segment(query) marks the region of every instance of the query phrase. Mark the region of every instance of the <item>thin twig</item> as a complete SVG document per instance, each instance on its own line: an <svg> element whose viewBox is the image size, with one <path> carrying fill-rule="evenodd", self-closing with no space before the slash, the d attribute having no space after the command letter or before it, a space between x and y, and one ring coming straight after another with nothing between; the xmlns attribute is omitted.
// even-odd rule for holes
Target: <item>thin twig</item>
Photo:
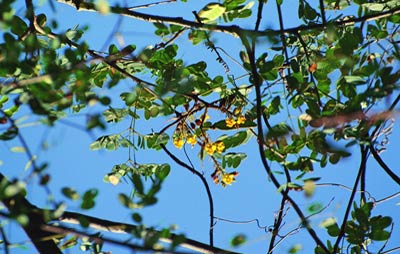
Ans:
<svg viewBox="0 0 400 254"><path fill-rule="evenodd" d="M256 222L258 228L264 230L265 233L269 233L270 231L270 226L261 226L259 219L254 219L245 221L233 220L217 217L216 216L213 218L217 220L218 221L222 221L235 224L248 224Z"/></svg>
<svg viewBox="0 0 400 254"><path fill-rule="evenodd" d="M0 226L0 233L3 241L5 254L9 254L10 253L9 250L9 246L10 244L6 235L4 231L4 230L3 226Z"/></svg>
<svg viewBox="0 0 400 254"><path fill-rule="evenodd" d="M182 161L167 149L165 145L161 144L162 149L163 149L172 160L179 165L187 169L192 173L199 177L203 184L206 190L209 203L210 220L209 227L209 242L211 247L213 247L214 243L213 227L214 225L214 205L211 191L207 182L204 176L199 172L192 167Z"/></svg>
<svg viewBox="0 0 400 254"><path fill-rule="evenodd" d="M395 181L399 186L400 184L400 177L395 174L387 165L383 160L379 154L378 153L373 146L374 145L369 145L368 147L374 158L385 172L390 176L393 181Z"/></svg>
<svg viewBox="0 0 400 254"><path fill-rule="evenodd" d="M320 10L321 10L322 24L325 28L326 25L326 16L325 11L324 0L319 0Z"/></svg>
<svg viewBox="0 0 400 254"><path fill-rule="evenodd" d="M166 0L162 1L151 3L140 5L135 6L131 7L128 7L129 10L139 9L152 7L153 6L164 4L167 4L172 3L177 1L175 0Z"/></svg>
<svg viewBox="0 0 400 254"><path fill-rule="evenodd" d="M250 64L252 72L253 83L254 83L256 94L256 101L257 123L257 135L259 152L262 163L267 174L277 189L281 186L281 185L274 175L265 157L264 148L264 134L262 125L262 121L263 111L262 104L261 91L260 87L262 82L259 75L258 75L255 57L255 52L252 48L251 49L246 37L242 37L242 44L244 45L249 56ZM299 207L294 201L286 192L282 191L281 194L289 201L304 224L309 234L314 240L325 252L329 253L328 249L318 236L314 230L309 224L303 213Z"/></svg>
<svg viewBox="0 0 400 254"><path fill-rule="evenodd" d="M361 153L361 159L359 168L357 176L355 180L352 192L349 199L345 213L343 219L339 233L335 243L333 247L333 253L338 253L339 244L344 236L345 232L345 228L347 224L347 220L350 213L355 195L357 191L357 187L359 183L361 177L366 168L367 158L367 154L368 152L366 148L365 150L365 147L361 145L360 147Z"/></svg>
<svg viewBox="0 0 400 254"><path fill-rule="evenodd" d="M262 17L262 13L264 5L264 1L266 0L259 0L258 3L257 17L254 30L257 31L258 31L261 23Z"/></svg>

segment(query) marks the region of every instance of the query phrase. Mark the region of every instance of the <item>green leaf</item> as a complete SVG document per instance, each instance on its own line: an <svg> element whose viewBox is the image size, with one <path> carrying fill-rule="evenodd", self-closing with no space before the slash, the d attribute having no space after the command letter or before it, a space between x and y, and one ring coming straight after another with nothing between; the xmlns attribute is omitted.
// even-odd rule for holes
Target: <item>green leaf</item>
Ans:
<svg viewBox="0 0 400 254"><path fill-rule="evenodd" d="M144 186L141 178L140 175L136 174L132 174L130 177L131 180L135 188L135 191L138 193L143 195L144 193Z"/></svg>
<svg viewBox="0 0 400 254"><path fill-rule="evenodd" d="M132 219L137 223L141 223L142 221L142 216L141 215L137 213L133 213L132 215Z"/></svg>
<svg viewBox="0 0 400 254"><path fill-rule="evenodd" d="M4 193L0 193L3 194L5 198L9 198L13 197L18 194L20 194L24 196L26 192L26 188L25 190L26 185L25 183L21 181L17 181L17 182L7 185L4 190Z"/></svg>
<svg viewBox="0 0 400 254"><path fill-rule="evenodd" d="M339 235L340 229L337 223L335 218L327 218L329 219L325 219L321 224L321 226L326 228L329 235L333 237L335 237Z"/></svg>
<svg viewBox="0 0 400 254"><path fill-rule="evenodd" d="M247 142L250 138L252 135L252 133L248 130L244 131L240 131L231 136L225 135L220 136L217 140L218 141L223 141L226 149L234 147L247 143Z"/></svg>
<svg viewBox="0 0 400 254"><path fill-rule="evenodd" d="M310 205L309 205L307 209L309 211L307 212L314 213L321 211L323 207L321 203L314 203Z"/></svg>
<svg viewBox="0 0 400 254"><path fill-rule="evenodd" d="M359 76L345 76L343 77L347 83L354 84L354 85L365 84L366 81L361 77Z"/></svg>
<svg viewBox="0 0 400 254"><path fill-rule="evenodd" d="M11 28L11 32L18 36L21 36L27 31L28 27L27 25L22 19L15 15L12 20L11 24L12 24Z"/></svg>
<svg viewBox="0 0 400 254"><path fill-rule="evenodd" d="M241 161L247 158L247 154L243 153L228 153L223 156L223 159L229 167L237 168L240 165Z"/></svg>
<svg viewBox="0 0 400 254"><path fill-rule="evenodd" d="M290 248L289 251L290 254L294 254L297 253L302 250L302 245L300 244L296 244Z"/></svg>
<svg viewBox="0 0 400 254"><path fill-rule="evenodd" d="M370 223L373 230L377 229L381 230L384 229L392 224L392 218L387 216L381 217L383 216L375 216L370 219Z"/></svg>
<svg viewBox="0 0 400 254"><path fill-rule="evenodd" d="M72 200L77 200L79 199L79 195L78 192L73 189L69 187L64 187L63 189L62 187L62 191L61 189L63 195Z"/></svg>
<svg viewBox="0 0 400 254"><path fill-rule="evenodd" d="M383 230L374 230L369 234L369 238L370 236L371 240L380 241L384 241L388 240L390 236L390 232Z"/></svg>
<svg viewBox="0 0 400 254"><path fill-rule="evenodd" d="M81 206L79 206L83 209L90 209L94 207L95 205L95 199L98 194L98 190L96 189L90 189L83 194Z"/></svg>
<svg viewBox="0 0 400 254"><path fill-rule="evenodd" d="M147 147L151 149L160 150L161 148L162 150L161 145L166 145L169 141L170 139L168 135L164 133L162 134L157 134L153 133L155 134L150 134L146 136L145 137L145 138L147 142Z"/></svg>
<svg viewBox="0 0 400 254"><path fill-rule="evenodd" d="M225 12L226 8L226 7L219 3L209 3L200 11L199 11L198 15L201 19L203 21L206 23L212 22L213 21L217 19Z"/></svg>
<svg viewBox="0 0 400 254"><path fill-rule="evenodd" d="M121 204L130 209L134 209L141 208L144 206L134 203L126 194L120 193L118 196L118 198Z"/></svg>
<svg viewBox="0 0 400 254"><path fill-rule="evenodd" d="M285 123L281 123L274 126L269 129L266 135L267 140L280 137L287 135L291 132L292 132L292 128L288 125Z"/></svg>
<svg viewBox="0 0 400 254"><path fill-rule="evenodd" d="M236 235L236 236L232 238L231 242L231 246L236 247L237 247L243 244L247 241L246 236L243 234L240 234Z"/></svg>
<svg viewBox="0 0 400 254"><path fill-rule="evenodd" d="M155 173L157 178L162 181L165 180L168 175L169 175L170 171L170 165L168 164L162 164L160 165L159 165L156 171L156 173Z"/></svg>

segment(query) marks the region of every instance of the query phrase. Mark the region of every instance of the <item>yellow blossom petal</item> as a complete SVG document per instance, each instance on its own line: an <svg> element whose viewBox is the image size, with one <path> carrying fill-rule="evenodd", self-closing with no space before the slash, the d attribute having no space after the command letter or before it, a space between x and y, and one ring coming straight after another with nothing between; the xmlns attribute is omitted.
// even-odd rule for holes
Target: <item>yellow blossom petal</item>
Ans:
<svg viewBox="0 0 400 254"><path fill-rule="evenodd" d="M233 118L229 117L230 118L225 119L226 124L228 128L230 128L234 126L235 126L236 122Z"/></svg>
<svg viewBox="0 0 400 254"><path fill-rule="evenodd" d="M213 155L217 148L215 144L211 143L207 143L209 144L206 144L204 150L205 148L205 150L209 155Z"/></svg>
<svg viewBox="0 0 400 254"><path fill-rule="evenodd" d="M225 174L222 178L222 180L221 180L224 184L231 185L235 180L235 179L233 174Z"/></svg>
<svg viewBox="0 0 400 254"><path fill-rule="evenodd" d="M238 117L237 121L236 121L238 125L243 124L244 124L246 120L245 116L242 115Z"/></svg>
<svg viewBox="0 0 400 254"><path fill-rule="evenodd" d="M183 139L174 139L173 142L174 146L178 148L179 149L181 149L183 147L184 143Z"/></svg>
<svg viewBox="0 0 400 254"><path fill-rule="evenodd" d="M225 148L225 144L221 141L217 141L215 144L216 146L216 150L218 153L222 153L223 152Z"/></svg>
<svg viewBox="0 0 400 254"><path fill-rule="evenodd" d="M241 108L235 108L233 112L234 115L236 116L240 114L241 112Z"/></svg>
<svg viewBox="0 0 400 254"><path fill-rule="evenodd" d="M192 145L193 147L196 143L197 145L197 136L195 135L190 135L192 136L188 136L186 140L187 143Z"/></svg>
<svg viewBox="0 0 400 254"><path fill-rule="evenodd" d="M205 116L203 114L200 119L205 122L206 121L211 118L210 117L207 113ZM204 119L203 120L203 118L204 118Z"/></svg>

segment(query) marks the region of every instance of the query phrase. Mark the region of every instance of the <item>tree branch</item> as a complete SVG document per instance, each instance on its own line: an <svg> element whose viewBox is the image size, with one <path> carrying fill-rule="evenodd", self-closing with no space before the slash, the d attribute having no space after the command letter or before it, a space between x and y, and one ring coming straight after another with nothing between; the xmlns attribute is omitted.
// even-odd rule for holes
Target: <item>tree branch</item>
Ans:
<svg viewBox="0 0 400 254"><path fill-rule="evenodd" d="M387 165L383 160L376 150L373 146L374 145L369 145L368 147L374 158L385 172L391 177L393 181L395 181L399 186L400 184L400 177L395 174Z"/></svg>
<svg viewBox="0 0 400 254"><path fill-rule="evenodd" d="M257 135L259 152L261 161L268 176L271 180L277 189L279 189L281 185L277 179L274 175L265 157L264 148L264 133L262 125L262 118L263 114L262 101L261 89L260 89L262 81L257 71L256 61L255 56L255 49L250 48L247 38L242 37L242 43L246 49L248 54L251 68L252 81L255 87L256 95L256 101L257 123ZM299 207L286 191L279 192L290 202L293 207L300 218L302 223L306 228L309 234L320 247L327 253L329 253L328 249L315 232Z"/></svg>
<svg viewBox="0 0 400 254"><path fill-rule="evenodd" d="M361 154L361 160L357 176L351 193L343 219L339 233L333 248L333 253L339 253L339 250L338 250L341 240L344 236L345 232L345 228L347 224L347 220L351 210L352 205L355 195L357 191L357 187L359 183L361 177L364 173L366 168L367 158L367 150L364 146L360 146Z"/></svg>
<svg viewBox="0 0 400 254"><path fill-rule="evenodd" d="M12 197L4 197L3 193L0 200L7 208L10 212L11 216L23 214L29 217L29 224L25 225L26 226L21 225L39 252L44 253L60 254L62 253L58 247L52 239L55 235L54 229L54 227L48 224L49 220L75 224L80 224L79 222L82 218L89 223L89 227L93 229L112 232L113 233L126 233L130 234L131 232L140 229L135 225L105 220L95 217L79 213L65 211L61 217L55 218L51 218L51 215L55 212L52 210L42 209L33 205L24 197L22 192L21 192ZM198 241L187 238L180 245L181 247L202 253L225 253L240 254L237 253L211 246ZM12 184L1 172L0 174L0 189L4 190L8 186ZM160 241L168 243L172 243L177 236L176 234L171 234L170 238L160 238ZM159 231L146 228L145 231L151 233L162 233ZM129 247L129 243L125 246ZM52 227L54 230L49 230Z"/></svg>
<svg viewBox="0 0 400 254"><path fill-rule="evenodd" d="M228 26L222 25L202 24L197 22L186 20L181 17L171 17L148 14L133 11L128 8L116 7L110 7L110 12L116 14L122 15L139 20L152 23L167 23L189 28L195 28L201 30L206 30L220 32L232 35L239 38L243 34L247 34L260 37L265 36L278 35L282 32L289 34L294 34L302 31L306 31L314 29L324 29L327 24L316 24L302 25L291 28L287 28L282 31L279 29L276 30L272 29L267 29L263 31L258 31L249 29L245 29L235 25ZM397 7L390 10L383 12L371 14L356 18L351 18L344 20L333 21L332 24L338 26L348 26L356 23L380 19L395 15L400 13L400 7ZM97 11L95 4L78 0L68 1L70 0L58 0L58 2L70 5L77 9L79 11Z"/></svg>
<svg viewBox="0 0 400 254"><path fill-rule="evenodd" d="M165 145L161 144L162 149L164 150L171 159L179 165L187 169L192 173L194 174L200 178L206 190L209 203L210 215L209 234L210 242L210 246L213 247L213 237L214 217L214 205L212 196L211 191L207 182L204 176L199 172L192 167L182 161L169 151L165 146Z"/></svg>
<svg viewBox="0 0 400 254"><path fill-rule="evenodd" d="M60 254L62 253L53 239L54 234L41 230L41 226L47 223L45 215L42 210L33 205L25 199L24 194L22 189L16 194L10 197L6 196L6 188L13 185L1 172L0 175L0 188L2 191L0 195L1 199L0 200L9 211L12 217L16 217L20 215L25 215L28 219L28 224L20 224L28 236L31 240L36 249L41 253L45 253Z"/></svg>

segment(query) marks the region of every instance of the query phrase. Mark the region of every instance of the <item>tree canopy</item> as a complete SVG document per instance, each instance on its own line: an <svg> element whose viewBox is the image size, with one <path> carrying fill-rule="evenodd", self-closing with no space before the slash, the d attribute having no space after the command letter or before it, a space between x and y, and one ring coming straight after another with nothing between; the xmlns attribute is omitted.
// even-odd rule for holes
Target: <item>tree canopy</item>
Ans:
<svg viewBox="0 0 400 254"><path fill-rule="evenodd" d="M400 249L399 209L398 203L400 179L397 162L399 139L395 131L400 97L399 89L400 69L400 3L396 0L369 1L321 0L276 1L226 0L215 2L184 0L141 1L137 2L97 0L19 1L5 0L0 2L0 141L0 199L2 203L0 235L4 253L34 248L40 253L68 253L72 252L109 253L117 247L126 252L194 253L391 253ZM181 220L199 223L200 227L177 229L173 224ZM151 216L167 221L163 223L146 219Z"/></svg>

